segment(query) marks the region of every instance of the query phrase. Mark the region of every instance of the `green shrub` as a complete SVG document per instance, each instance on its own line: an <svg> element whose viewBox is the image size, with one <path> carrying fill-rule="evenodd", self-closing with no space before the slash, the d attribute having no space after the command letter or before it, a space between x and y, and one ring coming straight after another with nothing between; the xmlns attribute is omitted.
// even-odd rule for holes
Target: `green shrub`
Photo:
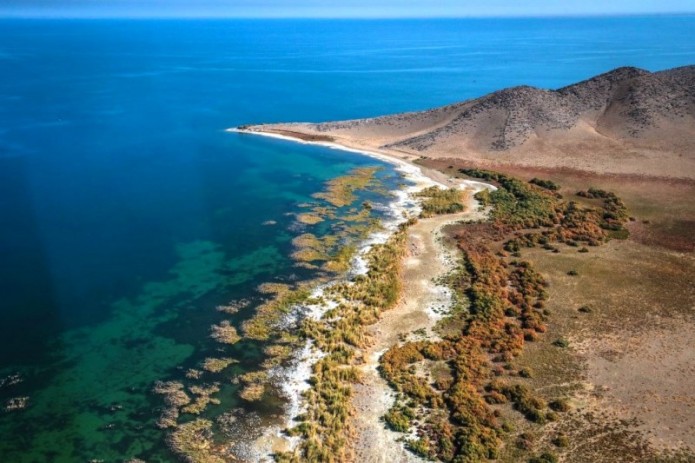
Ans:
<svg viewBox="0 0 695 463"><path fill-rule="evenodd" d="M442 189L436 186L432 186L423 190L416 194L416 197L422 198L421 206L422 210L421 216L423 217L460 212L464 210L463 196L463 192L457 188L447 189Z"/></svg>
<svg viewBox="0 0 695 463"><path fill-rule="evenodd" d="M384 417L384 420L391 429L398 432L408 432L411 424L411 420L414 416L411 410L405 407L399 407L393 406Z"/></svg>
<svg viewBox="0 0 695 463"><path fill-rule="evenodd" d="M568 436L564 435L565 434L560 434L553 439L552 442L555 446L562 448L568 447L570 442Z"/></svg>
<svg viewBox="0 0 695 463"><path fill-rule="evenodd" d="M499 183L500 188L491 193L485 190L475 197L485 205L492 205L493 209L491 215L493 219L513 228L536 228L540 226L552 226L557 216L556 209L559 202L555 196L548 192L535 188L520 180L496 172L474 169L461 169L460 172L469 176Z"/></svg>
<svg viewBox="0 0 695 463"><path fill-rule="evenodd" d="M549 180L545 180L537 178L533 178L528 182L530 183L552 191L556 191L559 190L560 186L554 182Z"/></svg>
<svg viewBox="0 0 695 463"><path fill-rule="evenodd" d="M421 438L416 440L412 439L405 441L406 448L417 455L427 459L434 459L435 455L428 442Z"/></svg>
<svg viewBox="0 0 695 463"><path fill-rule="evenodd" d="M566 399L557 399L551 402L550 401L549 407L553 410L559 412L565 412L570 411L571 407Z"/></svg>

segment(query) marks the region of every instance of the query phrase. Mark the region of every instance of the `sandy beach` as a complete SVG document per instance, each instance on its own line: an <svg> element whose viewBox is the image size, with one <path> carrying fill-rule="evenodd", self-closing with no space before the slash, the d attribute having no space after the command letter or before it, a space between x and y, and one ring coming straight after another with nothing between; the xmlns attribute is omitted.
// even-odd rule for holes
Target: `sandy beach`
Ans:
<svg viewBox="0 0 695 463"><path fill-rule="evenodd" d="M412 162L418 157L397 150L377 148L370 144L364 144L347 138L338 140L328 137L318 138L312 135L301 132L279 129L273 127L255 126L251 128L228 128L227 132L256 135L300 143L326 147L368 156L394 165L417 176L421 174L440 186L451 187L455 182L443 173L436 170L416 165Z"/></svg>

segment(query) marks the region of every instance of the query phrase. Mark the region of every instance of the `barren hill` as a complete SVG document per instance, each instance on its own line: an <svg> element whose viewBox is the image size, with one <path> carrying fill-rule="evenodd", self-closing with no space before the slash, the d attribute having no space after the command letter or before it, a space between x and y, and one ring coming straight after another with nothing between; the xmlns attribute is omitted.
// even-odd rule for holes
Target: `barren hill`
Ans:
<svg viewBox="0 0 695 463"><path fill-rule="evenodd" d="M525 86L504 89L479 98L425 111L346 121L312 124L279 124L243 127L245 130L277 133L318 141L331 141L356 148L375 149L411 157L449 158L464 159L480 165L511 164L554 168L565 167L598 172L695 178L695 65L653 73L632 67L624 67L557 90L548 90Z"/></svg>

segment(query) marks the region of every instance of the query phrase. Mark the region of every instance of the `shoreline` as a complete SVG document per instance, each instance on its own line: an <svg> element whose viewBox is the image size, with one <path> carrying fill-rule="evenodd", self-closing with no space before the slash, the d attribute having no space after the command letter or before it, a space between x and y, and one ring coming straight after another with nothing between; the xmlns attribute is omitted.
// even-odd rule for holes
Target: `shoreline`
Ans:
<svg viewBox="0 0 695 463"><path fill-rule="evenodd" d="M478 314L469 321L475 329L461 337L463 352L469 352L467 341L482 350L470 357L472 364L456 364L458 378L480 371L481 389L475 390L443 408L451 413L461 407L466 416L475 416L472 438L464 426L456 428L455 437L471 444L489 433L495 438L485 442L478 455L482 458L490 452L499 452L505 461L518 461L513 440L497 422L484 420L495 404L510 403L508 420L538 426L543 439L551 439L556 432L558 441L585 437L586 433L603 432L603 426L581 415L584 411L599 411L617 429L607 436L611 446L615 443L628 455L661 457L676 452L691 452L687 444L687 420L678 412L668 419L645 407L615 406L610 400L625 400L645 391L645 385L625 388L604 372L618 362L604 358L601 349L613 339L597 341L577 334L577 327L593 327L612 335L611 326L590 317L595 306L601 311L620 318L627 306L617 302L617 310L605 307L592 295L587 297L585 285L575 288L577 275L590 274L587 268L603 269L593 256L605 253L623 260L635 251L618 251L623 243L618 242L608 249L576 249L580 245L597 246L621 238L610 231L630 229L626 207L610 190L595 189L597 197L605 198L602 204L590 203L581 205L581 224L563 221L557 230L552 224L532 221L542 217L535 208L552 216L554 225L575 203L547 190L561 189L571 195L586 197L587 179L549 178L551 188L506 172L490 172L452 161L431 162L386 148L386 152L363 144L361 139L346 140L312 132L302 133L303 125L251 126L233 131L338 149L369 156L423 176L441 186L480 187L485 183L450 178L446 175L459 172L497 183L511 195L480 197L495 213L505 235L504 251L496 235L487 233L484 225L467 228L455 239L462 250L464 262L480 269L479 274L499 274L500 281L475 280L485 300L496 297L513 308L512 326L522 326L524 335L499 329L499 322L490 325ZM343 461L358 461L367 463L422 462L418 455L429 458L441 454L447 459L454 442L448 420L429 419L428 402L420 400L420 380L426 391L450 390L459 384L428 382L438 373L426 362L447 360L451 354L436 349L447 347L449 340L430 328L444 317L442 334L451 326L446 316L450 311L451 296L434 276L445 275L454 263L455 248L435 235L444 227L458 218L457 213L410 222L398 235L400 268L375 265L376 273L400 280L399 297L374 321L358 325L367 342L357 347L357 362L345 365L357 371L358 379L342 383L351 389L339 416L347 416L338 429L311 425L313 429L326 429L331 433L316 433L301 441L291 460L299 462L306 449L323 449L325 441L315 436L331 436L326 447ZM587 346L581 355L588 358L590 383L578 372L566 373L576 360L573 354L579 346ZM553 441L544 440L541 447L522 450L530 458L542 450L557 458L568 453ZM512 260L521 255L515 251L526 244L517 232L520 218L523 225L536 229L528 238L530 245L524 253L532 262ZM646 345L659 355L673 355L682 342L675 342L668 333L669 345L664 346L665 340ZM634 361L621 367L636 379L642 381L645 368L654 368L655 357L645 361L641 370L633 372ZM610 385L615 393L589 401L591 390L604 384ZM588 459L601 454L591 448L573 447L570 452ZM565 285L561 293L549 296L545 289L551 276L554 283ZM687 389L658 381L652 383L683 395ZM487 356L500 354L491 360L495 370L481 372ZM566 375L583 387L576 390L570 380L556 388L555 378L564 380ZM673 405L663 393L658 410L667 411ZM549 354L558 359L558 366L539 364L538 359L545 360ZM628 423L627 419L648 419L649 428ZM500 402L488 405L486 393L500 395ZM681 432L678 437L658 432L666 427ZM330 390L320 381L313 384L319 394ZM343 447L332 445L336 436L348 438ZM434 175L420 164L443 170L441 175ZM455 286L450 286L457 301L461 295ZM661 369L673 372L682 362ZM563 303L567 291L572 297L570 305ZM476 344L490 338L499 344ZM319 361L320 368L332 367L330 362ZM621 335L636 336L628 327ZM578 230L592 230L589 235L578 235ZM351 317L349 307L339 317ZM642 270L648 276L653 268L644 266ZM494 320L510 316L506 310ZM553 254L568 250L558 260ZM560 423L545 428L547 420ZM482 403L479 416L473 407ZM551 237L544 245L539 241L545 236ZM535 347L526 350L526 343L534 342ZM588 285L599 284L596 280L586 280ZM477 305L474 314L485 313ZM392 386L406 397L395 395ZM603 290L612 297L618 297L608 289ZM606 215L615 218L603 224ZM533 380L536 367L541 375ZM423 366L416 359L425 358ZM554 312L562 314L560 322ZM433 261L441 258L438 267ZM528 197L533 203L523 203ZM587 260L585 252L592 252Z"/></svg>
<svg viewBox="0 0 695 463"><path fill-rule="evenodd" d="M324 140L309 140L276 133L232 128L226 132L256 135L344 151L370 157L390 164L413 184L406 188L394 191L396 198L389 204L390 216L382 219L383 229L371 234L359 244L359 249L351 263L348 275L353 276L366 273L369 269L365 257L375 245L385 243L409 217L418 217L420 210L419 202L411 197L414 193L430 186L445 188L458 188L466 191L466 212L421 219L406 232L410 250L404 258L403 266L415 263L420 266L408 277L402 274L401 279L404 288L417 288L414 292L406 289L393 309L383 312L381 319L367 329L374 338L374 344L364 351L366 363L360 368L369 380L357 386L351 401L353 407L368 410L352 418L358 432L352 448L360 461L385 461L396 458L400 461L423 461L407 450L397 439L399 434L386 428L381 418L393 403L394 393L378 372L379 359L382 353L397 342L398 335L405 335L423 327L431 334L431 329L443 315L435 306L450 307L452 294L445 287L433 284L432 280L449 272L453 269L452 252L441 240L441 229L450 224L465 220L476 220L484 217L472 195L484 189L496 190L493 185L471 180L454 179L436 171L432 171L395 155L362 149ZM288 401L284 423L290 428L294 416L304 411L302 395L307 389L313 365L325 355L308 342L296 352L290 365L274 372L273 376L284 379L281 387ZM255 443L256 458L263 461L272 461L272 453L297 449L298 439L285 437L279 425L267 429ZM330 307L330 301L327 307L301 307L305 317L320 318ZM425 260L413 256L413 240L421 242L428 252ZM392 327L386 320L400 319L404 316L416 317L404 326L398 323ZM322 294L329 283L315 288L314 294ZM368 456L377 454L381 455L377 460Z"/></svg>
<svg viewBox="0 0 695 463"><path fill-rule="evenodd" d="M296 137L271 131L252 130L236 127L225 129L226 132L253 135L282 140L307 145L320 146L325 148L334 149L370 157L393 165L397 168L403 169L402 172L417 175L421 175L426 177L440 187L449 188L446 183L446 177L444 174L438 175L434 171L415 164L392 153L383 150L377 151L339 143L334 140L308 140L299 136L303 134L298 132Z"/></svg>
<svg viewBox="0 0 695 463"><path fill-rule="evenodd" d="M338 144L321 142L313 142L272 133L228 129L227 132L244 133L350 152L376 159L389 164L408 181L413 183L405 188L393 190L394 198L388 205L388 215L381 220L382 229L371 233L358 244L358 250L352 260L346 275L351 277L367 273L369 269L365 257L375 245L386 243L389 239L410 216L417 216L420 211L418 202L412 198L412 194L430 186L448 187L424 174L419 166L376 153L344 147ZM286 436L282 430L295 426L292 418L305 412L302 394L310 389L309 382L312 375L312 366L326 355L309 340L300 349L295 352L289 365L275 369L271 374L279 383L287 402L282 425L269 426L252 445L253 449L247 456L258 461L273 462L272 453L292 451L299 445L299 438ZM328 300L325 304L300 307L288 317L307 317L319 320L325 312L337 305L336 301ZM339 280L319 284L312 292L312 297L324 297L324 291Z"/></svg>
<svg viewBox="0 0 695 463"><path fill-rule="evenodd" d="M319 146L331 149L344 151L369 157L391 164L404 173L428 178L431 183L443 188L450 188L454 186L462 187L462 186L487 189L494 191L498 188L488 183L475 180L455 179L439 171L419 165L403 157L396 152L381 148L377 150L372 148L367 148L356 145L352 146L335 140L309 140L301 137L302 132L296 132L296 136L282 134L272 130L265 131L258 129L253 130L237 127L225 129L226 132L265 137L307 145Z"/></svg>

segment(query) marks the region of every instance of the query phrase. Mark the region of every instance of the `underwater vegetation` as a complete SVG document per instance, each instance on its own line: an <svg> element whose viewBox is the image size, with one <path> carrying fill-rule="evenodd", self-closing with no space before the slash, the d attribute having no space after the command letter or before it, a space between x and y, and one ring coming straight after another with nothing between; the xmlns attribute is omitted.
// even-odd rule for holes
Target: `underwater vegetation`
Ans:
<svg viewBox="0 0 695 463"><path fill-rule="evenodd" d="M341 177L326 182L324 191L314 194L315 202L300 204L305 211L295 216L300 232L293 240L294 251L292 256L298 267L314 270L315 277L310 280L284 283L268 282L260 285L256 291L262 299L254 309L253 315L240 323L231 321L240 310L252 303L248 300L241 300L217 307L217 311L226 318L210 326L210 337L220 344L216 354L208 356L194 368L189 368L180 381L158 382L153 389L154 394L161 395L164 403L158 425L171 430L167 442L170 448L185 461L198 463L228 461L232 458L227 446L214 444L218 431L216 422L209 419L208 406L221 403L217 397L229 377L228 371L240 363L227 349L246 345L261 346L263 360L258 369L234 374L231 382L238 390L238 397L245 402L271 401L280 394L271 370L289 363L295 352L311 339L328 356L315 366L312 382L322 389L313 398L308 397L309 409L323 416L333 416L332 424L317 428L317 432L333 431L335 443L330 438L323 443L321 452L340 452L339 416L347 416L347 407L341 412L337 401L327 402L325 396L347 391L348 385L357 378L347 365L354 355L349 352L350 338L354 343L361 336L344 321L333 327L321 326L321 321L310 321L303 312L305 307L324 304L327 299L334 300L353 283L334 284L321 298L312 297L317 287L344 275L357 251L357 244L380 226L371 202L365 199L388 194L377 174L381 168L358 168ZM377 277L373 271L362 277L349 296L345 295L345 303L355 303L346 299L369 294L369 305L363 308L364 313L373 312L385 301L394 301L398 291L389 287L399 283L397 275L389 270L387 278ZM380 245L379 265L385 265L384 258L393 245ZM309 453L310 440L306 439L300 451ZM371 266L375 247L366 258ZM342 367L333 372L334 363ZM347 320L347 314L341 314L340 318ZM299 433L300 427L290 432Z"/></svg>

